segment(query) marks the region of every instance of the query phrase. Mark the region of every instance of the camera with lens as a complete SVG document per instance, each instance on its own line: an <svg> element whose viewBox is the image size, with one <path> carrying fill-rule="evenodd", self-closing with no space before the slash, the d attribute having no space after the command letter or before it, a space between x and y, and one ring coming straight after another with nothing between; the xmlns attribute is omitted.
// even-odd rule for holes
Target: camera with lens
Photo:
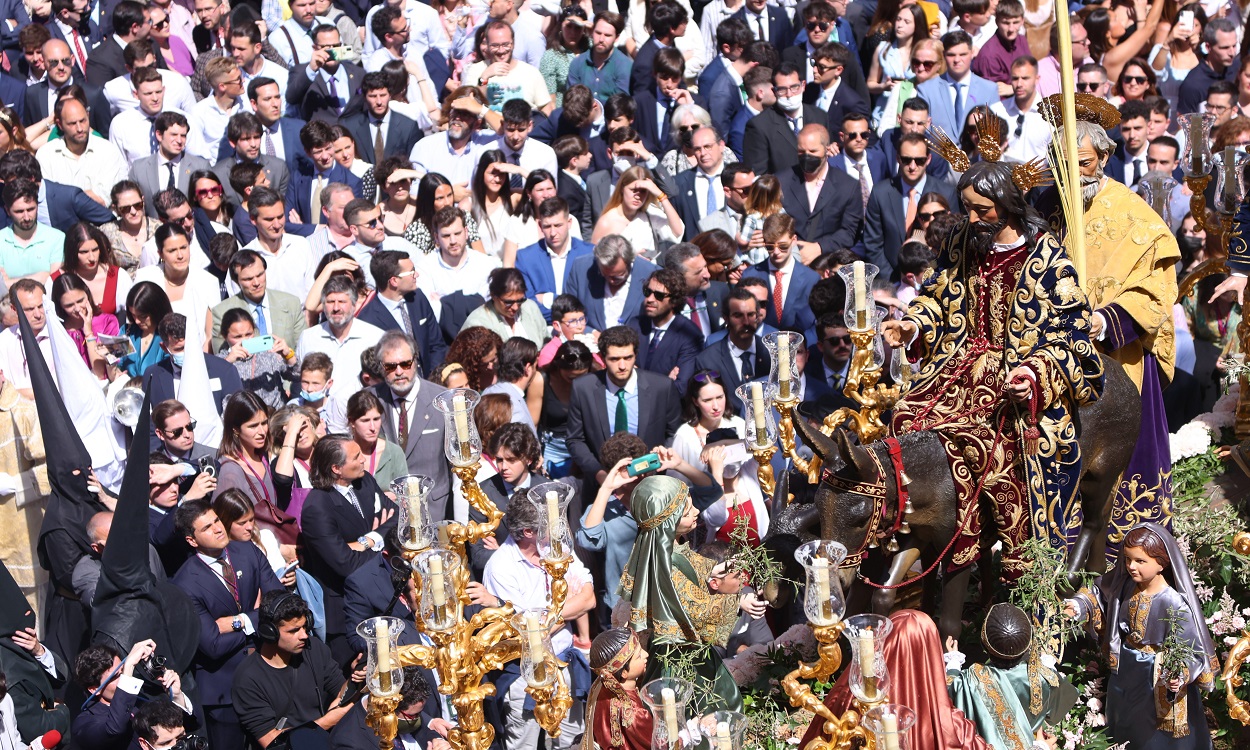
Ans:
<svg viewBox="0 0 1250 750"><path fill-rule="evenodd" d="M167 670L166 665L167 659L163 656L154 654L136 663L134 670L134 675L148 685L154 686L161 690L165 690L161 682Z"/></svg>
<svg viewBox="0 0 1250 750"><path fill-rule="evenodd" d="M208 750L208 743L206 739L197 735L185 735L178 739L176 743L169 750Z"/></svg>

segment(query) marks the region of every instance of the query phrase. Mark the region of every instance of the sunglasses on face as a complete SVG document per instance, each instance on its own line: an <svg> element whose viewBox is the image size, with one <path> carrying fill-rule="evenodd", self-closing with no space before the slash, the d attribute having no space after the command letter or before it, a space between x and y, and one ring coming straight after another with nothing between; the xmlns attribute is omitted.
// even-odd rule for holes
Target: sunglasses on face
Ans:
<svg viewBox="0 0 1250 750"><path fill-rule="evenodd" d="M126 205L118 205L117 210L119 214L125 214L133 212L141 212L144 208L144 204L141 200L140 202Z"/></svg>
<svg viewBox="0 0 1250 750"><path fill-rule="evenodd" d="M152 28L157 29L161 29L165 28L169 26L169 21L167 18L160 21L156 21L152 22Z"/></svg>
<svg viewBox="0 0 1250 750"><path fill-rule="evenodd" d="M649 297L653 297L658 301L664 301L674 296L670 293L661 291L651 288L646 288L643 293L645 298Z"/></svg>
<svg viewBox="0 0 1250 750"><path fill-rule="evenodd" d="M937 61L930 61L926 60L912 59L910 62L912 69L930 69L937 65Z"/></svg>
<svg viewBox="0 0 1250 750"><path fill-rule="evenodd" d="M949 213L947 210L938 211L930 213L926 212L921 212L917 213L917 219L923 222L928 222L937 216Z"/></svg>
<svg viewBox="0 0 1250 750"><path fill-rule="evenodd" d="M399 369L406 370L410 370L414 367L415 358L411 358L402 361L383 363L382 366L385 373L392 373Z"/></svg>
<svg viewBox="0 0 1250 750"><path fill-rule="evenodd" d="M366 222L360 222L355 225L361 227L365 227L375 229L379 226L380 217L376 217Z"/></svg>
<svg viewBox="0 0 1250 750"><path fill-rule="evenodd" d="M194 433L197 425L196 421L192 420L186 425L179 427L167 432L168 439L173 440L179 439L185 431Z"/></svg>
<svg viewBox="0 0 1250 750"><path fill-rule="evenodd" d="M521 298L509 299L500 298L498 301L506 308L517 307L523 304L526 298L522 296Z"/></svg>
<svg viewBox="0 0 1250 750"><path fill-rule="evenodd" d="M898 158L901 166L914 165L918 166L922 165L927 161L928 157L915 157L899 156Z"/></svg>
<svg viewBox="0 0 1250 750"><path fill-rule="evenodd" d="M1147 77L1143 76L1124 76L1122 80L1128 84L1135 84L1139 85L1146 84L1148 81Z"/></svg>
<svg viewBox="0 0 1250 750"><path fill-rule="evenodd" d="M850 336L847 333L846 335L836 336L829 336L825 339L825 343L831 345L850 345L852 341Z"/></svg>
<svg viewBox="0 0 1250 750"><path fill-rule="evenodd" d="M1103 85L1102 83L1086 82L1078 82L1076 85L1076 90L1083 92L1093 92Z"/></svg>
<svg viewBox="0 0 1250 750"><path fill-rule="evenodd" d="M826 22L816 21L806 23L806 29L810 32L819 30L818 31L824 32L828 30L830 25Z"/></svg>
<svg viewBox="0 0 1250 750"><path fill-rule="evenodd" d="M847 140L857 140L861 139L866 140L869 138L869 134L867 130L866 131L854 132L848 132L844 134Z"/></svg>
<svg viewBox="0 0 1250 750"><path fill-rule="evenodd" d="M64 66L65 67L72 67L73 63L73 58L57 59L45 58L45 63L47 68L52 68Z"/></svg>
<svg viewBox="0 0 1250 750"><path fill-rule="evenodd" d="M219 186L212 187L196 190L196 194L197 198L201 199L220 196L224 194L223 188Z"/></svg>

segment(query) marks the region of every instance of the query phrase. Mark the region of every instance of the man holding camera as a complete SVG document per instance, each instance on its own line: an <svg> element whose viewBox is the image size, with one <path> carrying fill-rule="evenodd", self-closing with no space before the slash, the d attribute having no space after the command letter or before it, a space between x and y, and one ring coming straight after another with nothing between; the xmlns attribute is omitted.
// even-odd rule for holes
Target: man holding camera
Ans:
<svg viewBox="0 0 1250 750"><path fill-rule="evenodd" d="M173 670L167 670L159 659L153 659L157 644L150 639L135 644L123 661L119 653L110 646L102 644L91 646L80 653L74 663L74 678L89 694L86 706L73 722L72 731L75 745L83 750L126 750L131 747L135 732L132 719L139 694L147 684L151 688L166 692L174 705L184 713L183 726L193 728L197 724L189 698L182 692L179 675Z"/></svg>

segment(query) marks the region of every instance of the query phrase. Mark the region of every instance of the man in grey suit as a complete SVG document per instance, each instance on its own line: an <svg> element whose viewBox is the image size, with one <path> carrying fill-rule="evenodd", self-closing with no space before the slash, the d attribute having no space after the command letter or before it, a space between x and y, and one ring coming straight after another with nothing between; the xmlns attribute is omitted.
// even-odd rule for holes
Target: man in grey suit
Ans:
<svg viewBox="0 0 1250 750"><path fill-rule="evenodd" d="M578 298L585 307L588 328L601 331L614 326L627 324L638 316L642 307L644 282L657 267L645 258L638 258L628 240L619 235L607 235L596 245L592 254L580 256L570 262L566 274L564 293ZM618 293L625 288L623 301Z"/></svg>
<svg viewBox="0 0 1250 750"><path fill-rule="evenodd" d="M616 326L601 332L598 345L606 367L604 371L587 375L574 380L568 413L568 446L573 458L581 468L588 484L597 487L604 481L606 470L599 458L599 450L605 440L613 434L624 431L637 435L650 447L669 444L681 422L681 402L676 387L666 375L639 370L636 366L639 339L637 331L625 326Z"/></svg>
<svg viewBox="0 0 1250 750"><path fill-rule="evenodd" d="M997 84L971 72L971 64L974 56L971 38L965 30L957 29L944 34L942 40L947 71L941 75L919 84L916 88L916 95L928 102L933 126L942 128L955 142L959 142L969 112L978 105L991 105L1000 102Z"/></svg>
<svg viewBox="0 0 1250 750"><path fill-rule="evenodd" d="M721 174L721 182L725 197L724 207L698 220L699 233L720 228L736 240L743 219L745 194L755 181L756 176L749 166L741 162L724 165ZM762 232L757 243L762 246Z"/></svg>
<svg viewBox="0 0 1250 750"><path fill-rule="evenodd" d="M410 473L430 476L434 483L429 496L428 508L431 520L438 521L453 517L454 509L449 502L451 487L450 465L444 454L444 417L434 406L434 397L444 389L440 386L417 377L416 343L411 337L399 330L392 330L383 334L375 350L386 381L372 387L384 406L383 431L385 439L398 445L404 451Z"/></svg>
<svg viewBox="0 0 1250 750"><path fill-rule="evenodd" d="M221 321L226 312L232 309L245 309L252 317L259 335L271 335L280 339L293 348L307 326L307 319L303 309L303 303L295 295L267 288L267 263L264 257L254 250L241 249L232 257L229 270L231 277L239 287L240 291L212 308L213 324L213 351L219 351L224 337L221 328Z"/></svg>
<svg viewBox="0 0 1250 750"><path fill-rule="evenodd" d="M185 152L189 123L181 112L164 111L155 118L154 127L157 143L157 153L136 160L131 166L130 179L139 185L145 200L148 215L153 218L157 217L154 198L157 193L170 188L176 188L186 195L190 195L189 184L191 174L197 170L210 170L210 164L204 159Z"/></svg>
<svg viewBox="0 0 1250 750"><path fill-rule="evenodd" d="M276 157L261 154L262 131L263 127L261 121L253 112L239 112L231 117L228 123L226 136L234 155L221 158L211 170L218 176L225 188L227 199L235 205L240 205L243 201L230 184L230 170L237 164L244 161L250 161L258 163L262 166L268 178L270 186L284 196L289 183L289 171L285 163Z"/></svg>

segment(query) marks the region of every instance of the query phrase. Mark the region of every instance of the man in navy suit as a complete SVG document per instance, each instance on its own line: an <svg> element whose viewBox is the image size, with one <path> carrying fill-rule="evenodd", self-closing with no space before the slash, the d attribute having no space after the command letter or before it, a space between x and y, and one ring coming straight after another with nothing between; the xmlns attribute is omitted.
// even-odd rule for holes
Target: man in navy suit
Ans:
<svg viewBox="0 0 1250 750"><path fill-rule="evenodd" d="M362 84L365 105L364 111L342 118L341 123L351 133L357 144L356 152L361 159L376 166L384 158L394 156L408 157L417 141L423 136L421 130L413 120L392 110L390 106L389 77L380 71L365 74ZM378 153L379 142L382 146L382 152Z"/></svg>
<svg viewBox="0 0 1250 750"><path fill-rule="evenodd" d="M726 389L727 413L742 413L742 403L735 393L736 389L745 382L768 377L771 369L771 358L762 340L757 334L762 320L757 299L748 289L736 287L730 291L726 304L727 327L725 336L699 353L696 359L696 371L711 370L719 373Z"/></svg>
<svg viewBox="0 0 1250 750"><path fill-rule="evenodd" d="M744 20L730 17L720 23L715 30L715 39L718 55L707 65L697 78L698 90L702 92L710 92L712 86L730 66L733 62L739 58L755 39Z"/></svg>
<svg viewBox="0 0 1250 750"><path fill-rule="evenodd" d="M685 226L683 240L688 242L699 232L698 223L701 218L717 212L725 205L725 192L722 186L721 175L724 165L725 144L721 133L714 127L700 127L691 136L691 147L695 152L697 167L680 172L674 179L677 190L672 197L673 204Z"/></svg>
<svg viewBox="0 0 1250 750"><path fill-rule="evenodd" d="M973 54L971 37L964 30L953 30L942 37L947 71L941 75L919 84L916 88L916 94L928 102L934 127L940 127L957 143L960 138L969 112L978 105L991 105L1000 101L997 85L971 72Z"/></svg>
<svg viewBox="0 0 1250 750"><path fill-rule="evenodd" d="M230 689L235 669L245 659L258 623L257 605L261 594L283 589L283 583L278 579L260 548L250 542L230 541L222 522L207 500L191 500L183 503L175 514L178 533L195 552L179 570L173 581L190 599L200 621L200 638L193 665L200 700L204 708L209 742L214 747L244 747L245 737L231 703ZM295 572L292 568L287 582L294 584Z"/></svg>
<svg viewBox="0 0 1250 750"><path fill-rule="evenodd" d="M117 220L111 211L90 198L80 188L43 180L42 169L34 154L24 149L14 149L0 157L0 182L7 182L17 179L29 179L39 184L39 203L41 210L46 209L50 227L69 227L80 220L99 225ZM10 220L6 213L0 211L0 228L10 226Z"/></svg>
<svg viewBox="0 0 1250 750"><path fill-rule="evenodd" d="M644 291L643 314L628 325L640 334L637 365L640 369L659 374L672 380L680 393L684 393L687 381L694 371L695 359L703 345L703 337L695 325L679 313L686 303L687 290L684 277L680 272L668 269L661 269L652 273L645 283Z"/></svg>
<svg viewBox="0 0 1250 750"><path fill-rule="evenodd" d="M748 121L745 130L743 148L743 159L757 175L770 173L779 175L798 164L797 145L799 130L818 123L823 129L829 122L828 113L802 101L805 85L797 68L789 63L781 63L773 73L772 78L776 104Z"/></svg>
<svg viewBox="0 0 1250 750"><path fill-rule="evenodd" d="M637 107L635 126L646 148L656 154L662 154L668 150L671 143L672 116L677 106L694 104L706 108L703 97L684 88L683 82L685 59L681 52L674 48L665 48L656 54L653 61L653 86L635 92L634 97Z"/></svg>
<svg viewBox="0 0 1250 750"><path fill-rule="evenodd" d="M899 176L897 180L882 181L873 188L866 210L864 232L865 260L878 266L881 278L892 280L900 246L907 240L910 225L915 221L915 214L920 205L920 197L927 192L935 192L944 196L953 210L961 205L955 189L943 181L929 178L926 171L929 155L928 145L923 136L910 134L901 138L899 148Z"/></svg>
<svg viewBox="0 0 1250 750"><path fill-rule="evenodd" d="M925 135L932 123L929 104L921 97L912 97L904 102L899 118L899 126L885 133L869 150L884 156L884 162L891 178L896 178L898 174L898 146L900 138L907 133ZM940 154L932 154L926 173L936 179L954 183L954 179L948 162Z"/></svg>
<svg viewBox="0 0 1250 750"><path fill-rule="evenodd" d="M788 16L783 9L765 0L746 0L745 4L732 16L744 20L757 41L766 41L780 51L792 45L794 40L794 33Z"/></svg>
<svg viewBox="0 0 1250 750"><path fill-rule="evenodd" d="M785 212L793 218L802 260L807 264L820 254L855 245L863 216L862 195L859 184L844 173L830 168L827 153L829 142L828 132L823 125L809 125L804 128L798 138L798 166L779 174ZM808 188L809 183L820 186L813 203ZM770 318L769 323L776 325Z"/></svg>
<svg viewBox="0 0 1250 750"><path fill-rule="evenodd" d="M354 111L359 104L358 98L355 94L366 72L360 66L349 62L341 62L331 59L328 50L342 45L339 30L329 24L315 27L314 50L312 58L305 64L295 65L290 72L286 93L287 102L298 109L300 117L308 121L323 120L333 123L344 113Z"/></svg>
<svg viewBox="0 0 1250 750"><path fill-rule="evenodd" d="M592 330L603 331L610 327L627 324L640 313L643 297L643 283L657 267L645 258L637 258L629 241L619 235L607 235L595 246L594 252L570 261L564 293L577 297L586 306L587 326Z"/></svg>
<svg viewBox="0 0 1250 750"><path fill-rule="evenodd" d="M300 140L300 131L307 123L302 119L281 116L286 107L281 90L275 80L264 76L260 76L250 81L247 88L247 96L253 111L262 125L260 151L261 157L269 157L285 163L306 160ZM235 155L235 149L228 139L223 139L219 151L219 161Z"/></svg>
<svg viewBox="0 0 1250 750"><path fill-rule="evenodd" d="M361 197L361 180L336 161L334 153L334 134L330 125L323 121L315 120L306 124L299 134L306 159L295 161L286 197L286 207L296 209L298 215L308 224L321 224L325 215L319 210L313 211L314 203L319 203L320 192L329 184L337 182L348 185L356 197Z"/></svg>
<svg viewBox="0 0 1250 750"><path fill-rule="evenodd" d="M413 260L401 251L380 250L372 254L369 271L376 284L377 294L357 313L356 317L384 331L401 330L418 341L420 373L433 374L443 362L447 351L447 346L432 308L425 294L417 288L417 276Z"/></svg>
<svg viewBox="0 0 1250 750"><path fill-rule="evenodd" d="M803 101L827 112L830 130L835 129L849 113L869 114L869 107L864 98L844 80L844 73L851 60L851 51L845 46L836 42L830 42L817 50L813 57L813 81L807 84Z"/></svg>
<svg viewBox="0 0 1250 750"><path fill-rule="evenodd" d="M566 291L575 259L593 256L594 244L570 236L571 222L567 202L558 196L544 201L535 212L542 240L518 250L515 266L522 274L525 280L528 297L537 303L547 322L551 322L550 306L556 296ZM556 275L556 263L561 267L560 275Z"/></svg>
<svg viewBox="0 0 1250 750"><path fill-rule="evenodd" d="M676 39L684 34L690 17L684 7L672 0L662 0L651 6L647 16L647 25L650 29L651 35L644 44L640 46L634 56L630 77L630 93L636 95L653 84L652 69L656 54L662 49L670 49L674 47Z"/></svg>
<svg viewBox="0 0 1250 750"><path fill-rule="evenodd" d="M747 124L756 116L772 108L776 103L776 96L773 88L770 69L758 66L747 73L743 78L743 87L746 97L743 107L736 113L725 136L729 146L741 160L744 156L744 141Z"/></svg>
<svg viewBox="0 0 1250 750"><path fill-rule="evenodd" d="M777 214L766 218L763 231L765 246L768 250L768 258L746 270L743 275L765 279L769 289L769 300L765 307L765 322L779 329L808 332L814 327L815 319L807 298L820 276L798 260L792 249L799 243L794 231L794 218L785 214Z"/></svg>
<svg viewBox="0 0 1250 750"><path fill-rule="evenodd" d="M861 197L865 209L873 186L889 179L890 171L883 156L879 151L867 148L871 131L868 117L860 113L849 113L843 116L841 130L838 134L840 149L839 155L829 160L830 166L835 170L845 173L860 185Z"/></svg>
<svg viewBox="0 0 1250 750"><path fill-rule="evenodd" d="M745 74L760 62L751 54L753 37L742 18L730 17L716 29L717 43L720 54L704 71L699 78L699 91L707 100L713 123L723 135L728 133L735 117L744 104L743 81Z"/></svg>
<svg viewBox="0 0 1250 750"><path fill-rule="evenodd" d="M144 375L144 390L150 397L154 404L179 397L175 380L181 378L183 356L185 351L186 317L177 313L165 315L158 327L162 347L170 356L148 368ZM203 354L217 413L221 414L225 398L243 388L238 372L233 365L214 355ZM160 450L161 443L153 427L150 431L151 450Z"/></svg>

